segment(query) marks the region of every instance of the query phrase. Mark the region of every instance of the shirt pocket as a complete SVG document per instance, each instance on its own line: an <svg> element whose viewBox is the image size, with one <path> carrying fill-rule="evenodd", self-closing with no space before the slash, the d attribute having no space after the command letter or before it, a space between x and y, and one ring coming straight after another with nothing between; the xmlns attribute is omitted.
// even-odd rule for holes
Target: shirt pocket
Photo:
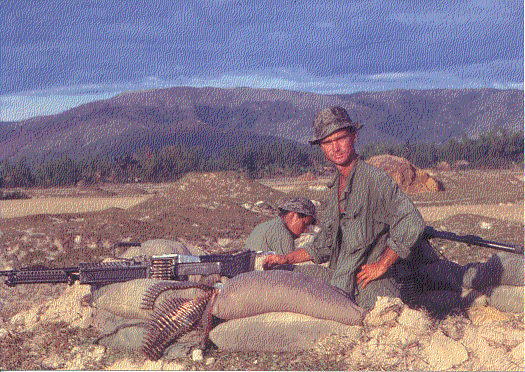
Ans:
<svg viewBox="0 0 525 372"><path fill-rule="evenodd" d="M344 245L344 249L349 253L353 253L366 247L369 239L366 227L366 219L364 215L364 209L363 205L361 205L351 209L341 217L340 223L342 232L342 244Z"/></svg>

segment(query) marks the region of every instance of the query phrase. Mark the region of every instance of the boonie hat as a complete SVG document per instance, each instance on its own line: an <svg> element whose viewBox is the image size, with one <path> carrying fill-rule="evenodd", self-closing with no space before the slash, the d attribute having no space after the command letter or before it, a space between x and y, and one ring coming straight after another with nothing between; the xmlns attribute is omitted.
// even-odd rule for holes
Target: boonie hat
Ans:
<svg viewBox="0 0 525 372"><path fill-rule="evenodd" d="M329 107L322 110L316 115L313 121L313 135L309 142L311 145L318 144L321 140L342 129L349 128L353 128L357 130L361 128L362 124L352 121L345 109L339 106L332 106L334 107Z"/></svg>
<svg viewBox="0 0 525 372"><path fill-rule="evenodd" d="M311 200L304 198L298 197L287 201L281 204L278 209L282 211L289 211L313 217L313 221L312 224L316 224L316 209L314 205Z"/></svg>

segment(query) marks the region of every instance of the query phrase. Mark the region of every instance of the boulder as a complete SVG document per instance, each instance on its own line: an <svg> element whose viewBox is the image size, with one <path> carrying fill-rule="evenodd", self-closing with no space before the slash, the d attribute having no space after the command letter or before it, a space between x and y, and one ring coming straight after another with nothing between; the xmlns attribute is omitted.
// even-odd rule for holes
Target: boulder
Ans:
<svg viewBox="0 0 525 372"><path fill-rule="evenodd" d="M402 191L414 194L428 192L434 193L443 190L443 187L441 183L432 177L425 171L416 167L412 164L407 159L386 154L375 156L367 160L368 163L380 168L389 174L398 185Z"/></svg>

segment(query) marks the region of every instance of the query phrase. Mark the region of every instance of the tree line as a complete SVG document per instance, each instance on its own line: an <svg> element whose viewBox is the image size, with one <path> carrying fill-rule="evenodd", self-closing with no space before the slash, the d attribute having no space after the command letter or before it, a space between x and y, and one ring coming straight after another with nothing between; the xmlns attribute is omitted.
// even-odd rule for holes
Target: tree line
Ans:
<svg viewBox="0 0 525 372"><path fill-rule="evenodd" d="M425 143L414 143L406 142L402 144L371 143L364 146L361 154L365 159L382 154L388 154L405 158L419 168L429 168L434 167L443 162L453 165L458 162L462 162L466 168L487 168L491 169L506 168L514 166L523 166L524 158L524 131L511 132L503 128L497 128L481 135L476 139L471 139L464 135L458 140L452 138L441 144Z"/></svg>
<svg viewBox="0 0 525 372"><path fill-rule="evenodd" d="M204 146L188 146L183 144L165 147L155 151L146 146L134 154L124 153L113 156L97 154L74 159L64 154L53 154L37 159L21 158L15 161L4 159L0 162L0 187L6 188L23 187L32 187L71 186L79 183L94 184L105 182L125 183L130 182L170 182L178 179L188 172L239 171L253 178L281 176L293 176L308 172L319 174L326 170L327 163L318 147L287 141L277 141L266 143L252 143L224 148L220 153L209 152ZM503 129L497 129L484 134L477 139L471 139L464 135L460 140L451 139L442 144L422 143L410 143L398 144L374 143L366 144L360 152L365 159L380 154L387 154L403 157L409 160L416 166L422 168L433 167L444 161L450 164L460 161L466 161L472 168L506 168L523 164L524 154L524 131L512 133Z"/></svg>

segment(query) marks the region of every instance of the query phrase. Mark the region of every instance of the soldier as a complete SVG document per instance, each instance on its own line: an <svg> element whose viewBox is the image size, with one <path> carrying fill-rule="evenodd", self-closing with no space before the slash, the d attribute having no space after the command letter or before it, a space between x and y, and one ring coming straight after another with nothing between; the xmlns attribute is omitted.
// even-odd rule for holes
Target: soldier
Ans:
<svg viewBox="0 0 525 372"><path fill-rule="evenodd" d="M286 202L278 208L279 212L278 217L266 222L260 224L256 226L249 236L245 244L245 249L247 250L267 252L272 251L280 255L285 255L292 252L295 249L294 242L309 226L316 223L316 212L314 204L310 200L303 198L296 198Z"/></svg>
<svg viewBox="0 0 525 372"><path fill-rule="evenodd" d="M425 224L420 212L386 172L365 162L356 154L354 146L358 131L362 125L351 120L347 112L342 107L331 107L323 110L313 119L314 134L309 144L320 146L325 156L337 169L335 177L329 185L330 195L325 214L320 221L321 230L311 246L283 255L270 255L263 261L263 268L268 269L312 260L315 263L329 262L329 277L330 283L346 292L359 306L372 309L378 296L398 297L410 304L420 300L419 286L426 283L427 289L449 291L454 295L422 305L428 308L434 305L451 308L459 306L461 289L468 268L439 258L428 243L421 240Z"/></svg>

